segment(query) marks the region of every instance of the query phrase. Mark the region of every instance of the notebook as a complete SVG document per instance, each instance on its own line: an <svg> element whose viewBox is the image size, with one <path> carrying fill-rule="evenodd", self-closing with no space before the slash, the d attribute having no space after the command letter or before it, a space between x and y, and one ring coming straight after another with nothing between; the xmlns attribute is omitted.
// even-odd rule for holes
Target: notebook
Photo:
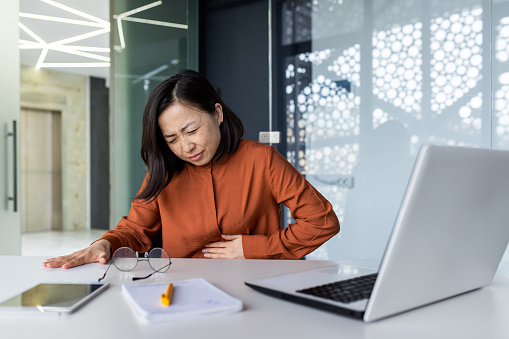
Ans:
<svg viewBox="0 0 509 339"><path fill-rule="evenodd" d="M200 278L194 278L172 282L173 286L173 290L169 306L165 306L161 300L161 295L166 292L169 282L159 283L131 283L122 285L123 292L133 307L136 313L145 321L150 323L155 322L172 321L206 315L215 314L223 314L241 311L243 307L242 301L233 297L205 280Z"/></svg>
<svg viewBox="0 0 509 339"><path fill-rule="evenodd" d="M330 266L307 271L246 281L246 285L256 290L276 297L371 322L407 311L486 286L492 281L509 240L509 151L449 146L423 145L419 152L389 240L380 264L375 270L362 262ZM363 285L372 288L366 292L356 290ZM350 292L346 298L339 296L346 291Z"/></svg>

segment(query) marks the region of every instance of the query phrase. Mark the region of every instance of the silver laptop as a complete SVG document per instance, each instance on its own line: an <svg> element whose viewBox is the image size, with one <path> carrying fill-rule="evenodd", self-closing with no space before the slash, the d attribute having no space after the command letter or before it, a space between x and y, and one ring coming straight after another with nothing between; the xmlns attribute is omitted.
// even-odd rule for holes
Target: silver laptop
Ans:
<svg viewBox="0 0 509 339"><path fill-rule="evenodd" d="M509 151L459 147L423 145L418 155L390 238L380 265L374 270L364 263L340 264L312 270L244 282L250 287L261 292L287 300L362 319L366 322L378 320L485 286L491 283L509 240Z"/></svg>

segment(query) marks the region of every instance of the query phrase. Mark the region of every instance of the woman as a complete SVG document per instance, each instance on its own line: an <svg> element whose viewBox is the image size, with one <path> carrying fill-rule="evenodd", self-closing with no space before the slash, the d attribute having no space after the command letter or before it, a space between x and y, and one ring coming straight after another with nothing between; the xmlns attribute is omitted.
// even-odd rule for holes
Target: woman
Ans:
<svg viewBox="0 0 509 339"><path fill-rule="evenodd" d="M138 252L150 250L153 236L162 228L163 247L171 257L220 258L261 258L298 259L313 251L339 231L339 222L330 203L299 174L291 164L272 147L252 141L241 139L244 129L241 121L221 99L212 85L196 71L184 70L161 83L150 96L144 112L141 156L149 170L140 191L133 201L128 216L121 219L117 226L87 248L66 256L45 260L43 266L68 268L91 262L105 263L117 248L127 246ZM282 229L280 203L289 207L296 222Z"/></svg>

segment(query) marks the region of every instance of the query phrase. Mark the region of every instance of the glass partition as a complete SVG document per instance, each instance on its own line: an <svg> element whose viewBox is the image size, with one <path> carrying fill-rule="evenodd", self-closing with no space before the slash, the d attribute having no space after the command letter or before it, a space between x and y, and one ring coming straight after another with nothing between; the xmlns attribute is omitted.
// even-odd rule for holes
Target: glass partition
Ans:
<svg viewBox="0 0 509 339"><path fill-rule="evenodd" d="M197 33L198 29L197 14L197 0L180 0L148 2L141 0L111 0L112 36L110 40L112 44L111 90L112 120L111 154L112 202L111 225L115 226L122 216L127 215L131 200L138 191L146 172L140 156L142 121L144 107L150 93L160 82L184 68L196 69L197 61Z"/></svg>
<svg viewBox="0 0 509 339"><path fill-rule="evenodd" d="M492 73L493 121L492 131L493 135L493 147L500 149L509 149L509 1L505 0L493 1L492 28L493 39L492 50Z"/></svg>
<svg viewBox="0 0 509 339"><path fill-rule="evenodd" d="M0 159L0 175L2 179L0 183L1 198L0 217L2 221L0 228L1 235L0 242L0 255L21 255L21 242L20 185L19 180L20 176L19 135L20 103L20 96L19 87L20 83L19 42L19 30L18 26L19 16L19 0L2 3L2 10L0 14L0 26L2 33L0 40L3 48L2 59L0 66L0 73L2 77L0 84L0 100L2 107L0 114L0 123L1 129L0 148L2 152Z"/></svg>
<svg viewBox="0 0 509 339"><path fill-rule="evenodd" d="M310 255L309 259L380 259L387 243L417 152L423 143L502 148L509 149L509 113L507 104L509 87L509 10L506 1L468 0L457 1L383 0L273 0L272 51L274 58L275 94L278 98L277 114L286 116L286 156L333 205L342 225L341 233Z"/></svg>

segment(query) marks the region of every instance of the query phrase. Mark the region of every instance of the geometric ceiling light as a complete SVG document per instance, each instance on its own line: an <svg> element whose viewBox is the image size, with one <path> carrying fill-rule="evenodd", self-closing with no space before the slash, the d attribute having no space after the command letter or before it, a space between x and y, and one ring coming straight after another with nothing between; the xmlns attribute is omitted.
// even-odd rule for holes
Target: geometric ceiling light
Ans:
<svg viewBox="0 0 509 339"><path fill-rule="evenodd" d="M18 25L22 31L30 36L34 40L19 39L19 48L23 50L41 50L36 65L37 70L44 67L110 67L110 48L74 45L73 43L89 38L110 33L110 23L93 15L78 10L53 0L39 0L47 4L83 18L85 20L79 20L63 17L19 12L20 21ZM45 41L41 36L28 27L25 19L38 20L85 27L93 29L85 34L79 34L52 42ZM188 29L187 25L148 19L132 17L133 15L157 6L161 5L163 1L157 1L114 16L112 17L117 21L120 43L119 49L125 49L125 41L122 26L122 21L128 21L161 26L183 29ZM91 62L46 62L48 51L69 54L91 59ZM63 28L62 32L67 32ZM106 55L96 54L102 53Z"/></svg>
<svg viewBox="0 0 509 339"><path fill-rule="evenodd" d="M75 9L52 0L40 0L43 2L88 20L76 20L67 18L27 13L19 13L20 18L25 18L41 20L73 25L92 27L98 27L95 30L56 41L51 42L47 42L21 22L18 23L19 27L27 34L34 39L34 41L19 39L19 49L40 49L41 51L36 66L37 70L44 67L110 67L110 57L97 54L90 52L103 53L109 54L110 48L87 46L72 45L72 43L96 36L110 33L110 23L106 21L84 12ZM93 62L73 63L69 62L61 63L45 63L45 61L48 51L53 51L75 55L103 62Z"/></svg>
<svg viewBox="0 0 509 339"><path fill-rule="evenodd" d="M182 29L187 29L189 25L179 24L154 20L146 19L132 17L130 16L160 5L161 5L163 1L157 1L152 3L151 3L117 15L114 15L113 18L116 19L119 34L120 44L120 49L125 49L125 42L122 25L122 21L128 21L141 23L155 25L177 28Z"/></svg>

